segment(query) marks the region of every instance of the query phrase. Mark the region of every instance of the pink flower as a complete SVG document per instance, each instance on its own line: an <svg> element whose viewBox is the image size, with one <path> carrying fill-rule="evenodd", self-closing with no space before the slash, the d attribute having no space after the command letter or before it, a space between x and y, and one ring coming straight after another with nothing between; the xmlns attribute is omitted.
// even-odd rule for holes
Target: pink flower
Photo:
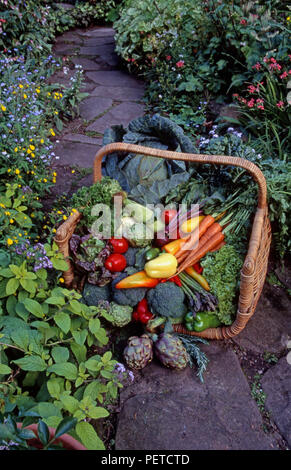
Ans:
<svg viewBox="0 0 291 470"><path fill-rule="evenodd" d="M279 101L276 105L279 109L280 108L284 107L284 102L283 101Z"/></svg>
<svg viewBox="0 0 291 470"><path fill-rule="evenodd" d="M246 25L247 23L248 22L244 19L241 19L240 24L242 25Z"/></svg>
<svg viewBox="0 0 291 470"><path fill-rule="evenodd" d="M257 90L257 88L253 85L249 85L248 87L248 91L251 93L255 93Z"/></svg>
<svg viewBox="0 0 291 470"><path fill-rule="evenodd" d="M248 101L247 105L249 108L253 108L255 103L254 98L253 98L249 101Z"/></svg>
<svg viewBox="0 0 291 470"><path fill-rule="evenodd" d="M281 80L282 79L287 77L288 76L288 72L286 71L284 71L283 74L280 75Z"/></svg>
<svg viewBox="0 0 291 470"><path fill-rule="evenodd" d="M171 58L171 55L168 55L166 56L166 60L169 60L167 61L171 60L172 56Z"/></svg>
<svg viewBox="0 0 291 470"><path fill-rule="evenodd" d="M261 65L259 62L257 63L253 66L252 67L253 69L260 70L262 66Z"/></svg>
<svg viewBox="0 0 291 470"><path fill-rule="evenodd" d="M178 68L182 68L184 65L184 61L181 60L177 62L176 65Z"/></svg>

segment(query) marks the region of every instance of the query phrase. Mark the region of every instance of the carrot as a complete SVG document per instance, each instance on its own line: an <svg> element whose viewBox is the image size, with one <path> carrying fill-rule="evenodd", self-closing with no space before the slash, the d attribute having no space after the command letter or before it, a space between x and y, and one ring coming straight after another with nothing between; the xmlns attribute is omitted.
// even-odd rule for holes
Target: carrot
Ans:
<svg viewBox="0 0 291 470"><path fill-rule="evenodd" d="M208 242L204 243L202 247L193 253L192 253L182 262L178 268L176 275L177 275L183 271L190 266L191 266L196 263L203 257L211 250L216 248L224 239L224 235L221 231L216 233L215 233L212 238L209 239Z"/></svg>
<svg viewBox="0 0 291 470"><path fill-rule="evenodd" d="M188 241L184 244L176 254L176 257L179 257L180 255L185 253L185 249L191 251L198 241L211 225L214 224L215 220L211 215L207 215L201 222L197 228L192 232L190 237Z"/></svg>
<svg viewBox="0 0 291 470"><path fill-rule="evenodd" d="M211 250L210 251L210 252L214 252L217 251L225 245L227 243L224 241L222 241L218 246Z"/></svg>
<svg viewBox="0 0 291 470"><path fill-rule="evenodd" d="M200 239L197 247L195 250L189 251L182 250L180 256L176 255L179 264L180 263L184 260L185 258L191 254L194 254L196 251L201 249L203 245L209 241L215 234L222 231L222 226L218 223L216 222L211 225Z"/></svg>

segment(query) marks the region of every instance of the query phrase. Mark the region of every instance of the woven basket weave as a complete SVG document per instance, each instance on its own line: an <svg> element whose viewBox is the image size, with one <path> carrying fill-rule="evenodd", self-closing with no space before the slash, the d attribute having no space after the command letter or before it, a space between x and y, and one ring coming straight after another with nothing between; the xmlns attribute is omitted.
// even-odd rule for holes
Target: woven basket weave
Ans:
<svg viewBox="0 0 291 470"><path fill-rule="evenodd" d="M93 179L94 183L102 179L102 160L104 156L116 152L122 152L140 154L167 159L180 160L205 164L229 165L243 168L249 172L258 185L258 204L253 223L248 249L241 272L239 297L236 318L232 325L214 328L209 328L200 333L187 331L182 324L174 325L175 332L211 339L226 339L235 336L242 331L254 312L262 290L266 275L271 239L271 229L268 215L266 182L263 174L257 166L247 160L237 157L214 155L192 154L169 151L122 143L113 143L105 146L98 151L95 157ZM74 278L74 268L69 258L69 241L82 215L77 211L68 218L57 230L55 240L60 250L66 258L68 265L68 269L63 275L66 287L72 287Z"/></svg>

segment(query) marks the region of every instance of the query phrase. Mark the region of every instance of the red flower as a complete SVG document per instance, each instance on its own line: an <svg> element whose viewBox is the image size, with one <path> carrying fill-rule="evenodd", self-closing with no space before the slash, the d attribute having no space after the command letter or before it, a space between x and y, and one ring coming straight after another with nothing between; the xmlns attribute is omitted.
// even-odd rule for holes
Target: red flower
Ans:
<svg viewBox="0 0 291 470"><path fill-rule="evenodd" d="M279 108L283 108L284 106L284 102L282 101L280 101L275 105Z"/></svg>
<svg viewBox="0 0 291 470"><path fill-rule="evenodd" d="M287 77L288 76L288 72L286 71L284 71L283 74L280 75L281 80L282 79Z"/></svg>
<svg viewBox="0 0 291 470"><path fill-rule="evenodd" d="M246 25L247 23L248 22L244 19L241 19L240 24L242 25Z"/></svg>
<svg viewBox="0 0 291 470"><path fill-rule="evenodd" d="M181 60L177 62L176 65L179 69L180 68L184 66L184 61Z"/></svg>
<svg viewBox="0 0 291 470"><path fill-rule="evenodd" d="M171 55L168 55L166 56L166 60L169 60L167 61L171 60L172 56L171 58Z"/></svg>
<svg viewBox="0 0 291 470"><path fill-rule="evenodd" d="M253 66L252 67L253 69L260 70L261 68L261 64L259 63L257 63Z"/></svg>

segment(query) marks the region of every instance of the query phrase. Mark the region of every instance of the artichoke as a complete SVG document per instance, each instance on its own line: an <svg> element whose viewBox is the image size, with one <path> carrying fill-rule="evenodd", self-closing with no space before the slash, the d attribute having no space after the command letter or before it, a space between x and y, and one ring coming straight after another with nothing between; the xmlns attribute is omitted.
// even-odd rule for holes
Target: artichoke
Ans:
<svg viewBox="0 0 291 470"><path fill-rule="evenodd" d="M110 305L109 313L112 318L110 321L111 322L113 326L120 327L120 328L125 326L129 323L131 322L133 309L131 306L127 305L120 305L114 302L111 302Z"/></svg>
<svg viewBox="0 0 291 470"><path fill-rule="evenodd" d="M128 339L128 344L125 349L123 355L124 353L124 358L126 363L129 368L134 369L141 369L151 362L153 358L153 343L149 336L144 333L141 337L133 336Z"/></svg>
<svg viewBox="0 0 291 470"><path fill-rule="evenodd" d="M189 359L188 353L181 340L173 335L168 333L162 333L158 338L156 342L154 343L155 353L156 356L164 366L174 369L182 370L187 366Z"/></svg>

